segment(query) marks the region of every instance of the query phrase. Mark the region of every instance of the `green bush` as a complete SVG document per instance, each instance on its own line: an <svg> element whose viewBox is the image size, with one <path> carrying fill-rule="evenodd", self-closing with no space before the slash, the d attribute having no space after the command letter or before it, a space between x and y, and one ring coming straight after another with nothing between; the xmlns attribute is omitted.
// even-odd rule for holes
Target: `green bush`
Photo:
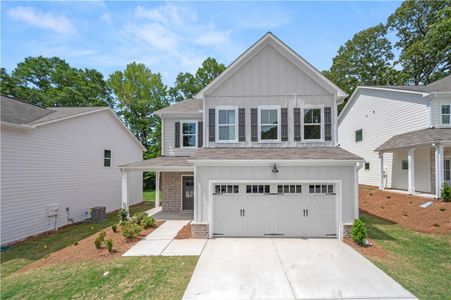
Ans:
<svg viewBox="0 0 451 300"><path fill-rule="evenodd" d="M103 240L102 242L102 240L99 235L95 240L94 243L96 248L99 249L101 248Z"/></svg>
<svg viewBox="0 0 451 300"><path fill-rule="evenodd" d="M106 249L107 248L109 252L112 252L113 246L113 240L111 239L109 239L105 241L106 245Z"/></svg>
<svg viewBox="0 0 451 300"><path fill-rule="evenodd" d="M441 191L440 198L441 198L443 202L451 202L451 186L446 183L443 183Z"/></svg>
<svg viewBox="0 0 451 300"><path fill-rule="evenodd" d="M104 241L106 236L106 232L105 231L101 231L99 234L98 238L103 242Z"/></svg>
<svg viewBox="0 0 451 300"><path fill-rule="evenodd" d="M119 217L119 221L122 222L126 221L128 217L128 213L126 209L122 208L119 211L118 215Z"/></svg>
<svg viewBox="0 0 451 300"><path fill-rule="evenodd" d="M125 221L127 222L122 222L120 226L121 226L121 230L122 234L125 238L133 238L138 236L142 230L142 227L134 222L135 221Z"/></svg>
<svg viewBox="0 0 451 300"><path fill-rule="evenodd" d="M147 216L147 214L143 212L136 212L138 213L134 214L132 218L135 223L139 225L141 225L142 220Z"/></svg>
<svg viewBox="0 0 451 300"><path fill-rule="evenodd" d="M353 241L360 245L364 245L367 237L367 229L364 223L361 219L356 219L353 224L351 229L351 233L350 234Z"/></svg>
<svg viewBox="0 0 451 300"><path fill-rule="evenodd" d="M116 233L117 231L117 224L115 224L111 226L112 231Z"/></svg>
<svg viewBox="0 0 451 300"><path fill-rule="evenodd" d="M141 226L146 229L150 227L156 226L155 225L155 219L151 216L146 215L141 221Z"/></svg>

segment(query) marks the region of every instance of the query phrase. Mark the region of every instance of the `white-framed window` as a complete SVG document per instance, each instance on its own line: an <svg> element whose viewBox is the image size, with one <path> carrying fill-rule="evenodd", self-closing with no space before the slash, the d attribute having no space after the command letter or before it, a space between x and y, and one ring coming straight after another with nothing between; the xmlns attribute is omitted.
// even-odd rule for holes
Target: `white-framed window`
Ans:
<svg viewBox="0 0 451 300"><path fill-rule="evenodd" d="M306 107L302 108L301 117L301 123L302 141L324 141L324 106L312 106L310 107Z"/></svg>
<svg viewBox="0 0 451 300"><path fill-rule="evenodd" d="M180 144L182 148L196 148L197 146L197 121L189 121L185 120L180 122L181 128L181 132L180 136L181 140Z"/></svg>
<svg viewBox="0 0 451 300"><path fill-rule="evenodd" d="M282 194L289 194L298 193L302 193L302 185L296 185L293 184L289 185L278 185L277 188L277 193Z"/></svg>
<svg viewBox="0 0 451 300"><path fill-rule="evenodd" d="M281 138L281 127L280 123L281 119L281 111L280 106L258 106L258 141L266 143L267 142L280 142Z"/></svg>
<svg viewBox="0 0 451 300"><path fill-rule="evenodd" d="M239 185L215 185L215 193L216 195L227 194L238 194L239 192Z"/></svg>
<svg viewBox="0 0 451 300"><path fill-rule="evenodd" d="M246 185L246 193L249 194L269 194L270 192L270 185Z"/></svg>
<svg viewBox="0 0 451 300"><path fill-rule="evenodd" d="M217 134L216 138L216 142L221 143L238 143L238 107L229 107L225 106L223 107L216 107L216 114L217 118L216 123L216 130Z"/></svg>
<svg viewBox="0 0 451 300"><path fill-rule="evenodd" d="M104 167L111 167L111 158L112 160L111 150L106 150L105 148L104 153Z"/></svg>
<svg viewBox="0 0 451 300"><path fill-rule="evenodd" d="M449 125L451 120L451 105L447 104L448 105L441 105L441 122L442 124Z"/></svg>

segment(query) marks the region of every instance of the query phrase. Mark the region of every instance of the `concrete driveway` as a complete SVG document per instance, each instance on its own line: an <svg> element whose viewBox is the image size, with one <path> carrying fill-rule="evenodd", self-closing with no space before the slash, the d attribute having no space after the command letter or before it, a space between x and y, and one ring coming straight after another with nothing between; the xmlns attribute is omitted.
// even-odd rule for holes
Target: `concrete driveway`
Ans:
<svg viewBox="0 0 451 300"><path fill-rule="evenodd" d="M184 299L370 299L417 299L387 275L349 246L335 239L279 239L221 238L209 240L202 254L184 295Z"/></svg>

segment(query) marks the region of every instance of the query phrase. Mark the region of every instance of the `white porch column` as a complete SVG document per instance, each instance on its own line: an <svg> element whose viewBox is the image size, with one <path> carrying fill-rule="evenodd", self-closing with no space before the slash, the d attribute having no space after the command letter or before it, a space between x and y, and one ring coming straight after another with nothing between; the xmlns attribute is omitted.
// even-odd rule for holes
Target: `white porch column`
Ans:
<svg viewBox="0 0 451 300"><path fill-rule="evenodd" d="M127 210L128 214L129 213L129 209L128 192L128 172L123 170L121 170L122 174L121 179L121 194L122 208Z"/></svg>
<svg viewBox="0 0 451 300"><path fill-rule="evenodd" d="M379 153L380 165L380 177L379 190L384 190L385 186L384 166L384 159L383 152L381 152Z"/></svg>
<svg viewBox="0 0 451 300"><path fill-rule="evenodd" d="M415 180L414 161L414 150L416 149L409 149L408 152L408 193L413 195L414 193L415 195Z"/></svg>
<svg viewBox="0 0 451 300"><path fill-rule="evenodd" d="M156 171L156 175L155 190L155 207L159 207L160 205L160 171Z"/></svg>
<svg viewBox="0 0 451 300"><path fill-rule="evenodd" d="M436 199L440 198L440 193L442 185L444 178L444 146L442 145L434 145L435 149L435 189Z"/></svg>

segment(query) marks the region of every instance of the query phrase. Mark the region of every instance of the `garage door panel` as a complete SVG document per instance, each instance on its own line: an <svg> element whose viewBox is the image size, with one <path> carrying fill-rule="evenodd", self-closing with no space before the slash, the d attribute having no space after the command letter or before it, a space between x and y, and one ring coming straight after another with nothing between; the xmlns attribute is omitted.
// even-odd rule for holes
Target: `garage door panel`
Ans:
<svg viewBox="0 0 451 300"><path fill-rule="evenodd" d="M281 195L276 198L274 212L276 215L276 220L275 224L278 232L282 233L286 236L290 236L294 237L303 235L303 231L305 224L305 220L302 215L303 208L305 207L306 201L299 195L293 196Z"/></svg>
<svg viewBox="0 0 451 300"><path fill-rule="evenodd" d="M234 196L228 195L224 196L216 197L215 200L213 214L213 220L214 228L213 233L234 236L239 236L243 226L242 224L242 220L240 216L240 210L242 199L238 196Z"/></svg>
<svg viewBox="0 0 451 300"><path fill-rule="evenodd" d="M334 195L323 195L319 196L315 195L309 195L309 217L308 227L306 236L313 237L324 237L333 236L336 232L336 199Z"/></svg>

